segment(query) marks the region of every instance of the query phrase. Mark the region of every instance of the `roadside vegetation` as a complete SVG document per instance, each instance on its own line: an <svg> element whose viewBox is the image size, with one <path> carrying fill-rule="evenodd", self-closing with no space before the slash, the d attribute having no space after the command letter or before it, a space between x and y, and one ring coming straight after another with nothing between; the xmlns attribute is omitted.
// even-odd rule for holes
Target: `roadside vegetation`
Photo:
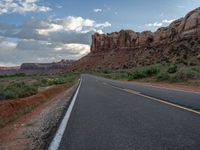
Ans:
<svg viewBox="0 0 200 150"><path fill-rule="evenodd" d="M11 77L9 78L16 77L25 77L27 75L24 73L17 73L15 74L10 74L0 75L0 78L6 78Z"/></svg>
<svg viewBox="0 0 200 150"><path fill-rule="evenodd" d="M79 74L77 73L56 74L54 75L28 75L20 73L21 74L7 75L1 75L0 78L0 100L11 99L21 98L30 96L38 93L39 90L46 87L56 85L65 84L70 83L74 81L78 78Z"/></svg>
<svg viewBox="0 0 200 150"><path fill-rule="evenodd" d="M30 112L38 106L43 103L46 102L55 96L66 90L68 88L74 84L79 77L79 73L65 73L65 74L43 75L30 75L22 74L6 75L0 76L0 100L15 99L15 101L0 101L1 105L0 110L0 129L4 127L8 124L18 119L22 116ZM17 99L19 98L26 98L24 99ZM49 86L53 86L50 89ZM27 97L29 96L33 96L31 97Z"/></svg>
<svg viewBox="0 0 200 150"><path fill-rule="evenodd" d="M102 76L108 78L119 80L130 80L128 81L135 80L142 80L146 82L167 82L174 83L181 82L195 84L200 85L200 66L196 66L176 65L172 65L168 64L164 65L158 64L154 64L156 65L151 65L143 67L136 67L132 69L114 70L110 70L98 71L94 72L94 74Z"/></svg>

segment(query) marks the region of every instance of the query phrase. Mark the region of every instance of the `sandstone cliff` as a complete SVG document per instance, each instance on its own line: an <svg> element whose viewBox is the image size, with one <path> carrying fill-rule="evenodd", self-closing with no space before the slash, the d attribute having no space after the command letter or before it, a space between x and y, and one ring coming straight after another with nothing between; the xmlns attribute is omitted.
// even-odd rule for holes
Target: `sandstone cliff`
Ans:
<svg viewBox="0 0 200 150"><path fill-rule="evenodd" d="M195 65L200 64L200 7L188 13L184 18L182 18L177 20L173 22L167 27L159 28L156 32L146 31L140 33L129 30L121 30L120 32L116 32L105 34L101 34L95 33L92 37L91 53L74 63L70 69L73 70L82 70L103 69L110 68L108 69L128 68L141 65L147 65L157 63L182 63L186 64Z"/></svg>

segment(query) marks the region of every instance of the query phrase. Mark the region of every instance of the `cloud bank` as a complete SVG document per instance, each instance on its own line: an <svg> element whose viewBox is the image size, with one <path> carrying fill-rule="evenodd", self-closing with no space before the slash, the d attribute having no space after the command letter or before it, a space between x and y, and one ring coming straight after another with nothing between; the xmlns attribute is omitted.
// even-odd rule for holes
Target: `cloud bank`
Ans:
<svg viewBox="0 0 200 150"><path fill-rule="evenodd" d="M51 8L41 5L38 4L38 0L1 0L0 3L0 15L8 13L20 13L22 14L28 12L46 12L51 10Z"/></svg>
<svg viewBox="0 0 200 150"><path fill-rule="evenodd" d="M23 62L48 62L57 61L61 59L78 59L83 56L90 52L90 45L91 35L96 32L103 33L103 30L111 26L110 22L101 22L99 23L93 20L89 19L85 19L81 17L71 16L63 18L55 18L51 17L43 19L33 18L19 25L6 24L0 22L0 64L7 62L11 64L19 64Z"/></svg>

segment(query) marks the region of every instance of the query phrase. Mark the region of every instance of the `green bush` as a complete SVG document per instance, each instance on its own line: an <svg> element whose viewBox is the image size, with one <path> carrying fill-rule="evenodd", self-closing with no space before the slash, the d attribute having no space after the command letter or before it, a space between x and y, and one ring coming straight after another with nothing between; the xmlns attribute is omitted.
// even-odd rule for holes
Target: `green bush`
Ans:
<svg viewBox="0 0 200 150"><path fill-rule="evenodd" d="M143 67L139 67L130 69L110 70L105 70L101 72L100 71L96 72L96 75L99 75L107 78L116 79L120 79L131 80L147 78L144 80L155 81L177 82L183 82L191 79L191 80L195 79L200 79L200 66L186 66L182 64L174 64L176 65L168 64L163 65L159 64L155 64L157 65L152 65Z"/></svg>
<svg viewBox="0 0 200 150"><path fill-rule="evenodd" d="M27 75L24 73L15 73L17 74L13 74L7 75L8 74L4 75L0 75L0 78L4 78L15 77L25 77Z"/></svg>
<svg viewBox="0 0 200 150"><path fill-rule="evenodd" d="M158 74L160 71L161 70L157 67L151 67L147 69L146 68L145 72L148 77L154 75Z"/></svg>
<svg viewBox="0 0 200 150"><path fill-rule="evenodd" d="M108 70L104 70L103 73L108 74L110 72Z"/></svg>
<svg viewBox="0 0 200 150"><path fill-rule="evenodd" d="M170 75L166 72L162 72L160 73L156 76L156 80L159 81L168 81L170 79Z"/></svg>
<svg viewBox="0 0 200 150"><path fill-rule="evenodd" d="M36 86L26 84L25 82L19 82L17 83L12 83L5 88L0 92L0 99L12 99L25 97L33 95L37 93L38 89Z"/></svg>
<svg viewBox="0 0 200 150"><path fill-rule="evenodd" d="M181 82L186 81L190 79L194 79L198 77L199 76L198 72L195 71L190 68L182 68L173 75L171 77L170 81L175 82Z"/></svg>
<svg viewBox="0 0 200 150"><path fill-rule="evenodd" d="M44 87L47 86L55 85L62 84L66 83L66 80L63 78L56 78L54 79L43 79L41 80L39 85Z"/></svg>
<svg viewBox="0 0 200 150"><path fill-rule="evenodd" d="M146 76L145 72L144 72L141 70L135 70L127 73L128 79L128 80L139 79L147 77Z"/></svg>
<svg viewBox="0 0 200 150"><path fill-rule="evenodd" d="M197 72L200 73L200 66L195 66L191 67L192 70Z"/></svg>
<svg viewBox="0 0 200 150"><path fill-rule="evenodd" d="M138 68L132 71L127 73L128 78L129 80L138 79L149 77L150 77L159 73L160 72L160 68L157 66L147 66L149 67Z"/></svg>
<svg viewBox="0 0 200 150"><path fill-rule="evenodd" d="M55 78L57 79L50 80L50 83L53 85L64 84L66 81L62 78Z"/></svg>
<svg viewBox="0 0 200 150"><path fill-rule="evenodd" d="M177 65L171 65L167 70L168 73L173 73L177 72L177 67L178 69Z"/></svg>
<svg viewBox="0 0 200 150"><path fill-rule="evenodd" d="M12 75L12 77L16 76L19 77L20 75L20 78L8 79L2 79L0 80L4 82L1 82L0 87L0 100L5 99L13 99L25 97L33 95L37 93L39 87L44 87L52 85L64 84L67 83L71 84L72 83L76 80L79 75L79 73L67 73L65 74L46 75L32 75L18 74ZM24 76L26 77L21 77Z"/></svg>
<svg viewBox="0 0 200 150"><path fill-rule="evenodd" d="M14 91L6 90L5 90L2 96L2 98L7 99L12 99L16 97L15 94L15 92Z"/></svg>

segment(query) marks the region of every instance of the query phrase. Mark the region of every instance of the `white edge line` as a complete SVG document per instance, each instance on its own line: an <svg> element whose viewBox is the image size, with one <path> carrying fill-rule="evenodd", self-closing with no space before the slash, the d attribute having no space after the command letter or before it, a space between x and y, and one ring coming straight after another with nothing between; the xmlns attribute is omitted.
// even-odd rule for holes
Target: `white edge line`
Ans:
<svg viewBox="0 0 200 150"><path fill-rule="evenodd" d="M80 78L80 82L75 94L68 108L67 112L66 112L64 117L54 137L49 147L48 146L48 150L56 150L58 149L62 138L65 130L67 126L69 118L76 100L79 90L81 86L82 81Z"/></svg>

